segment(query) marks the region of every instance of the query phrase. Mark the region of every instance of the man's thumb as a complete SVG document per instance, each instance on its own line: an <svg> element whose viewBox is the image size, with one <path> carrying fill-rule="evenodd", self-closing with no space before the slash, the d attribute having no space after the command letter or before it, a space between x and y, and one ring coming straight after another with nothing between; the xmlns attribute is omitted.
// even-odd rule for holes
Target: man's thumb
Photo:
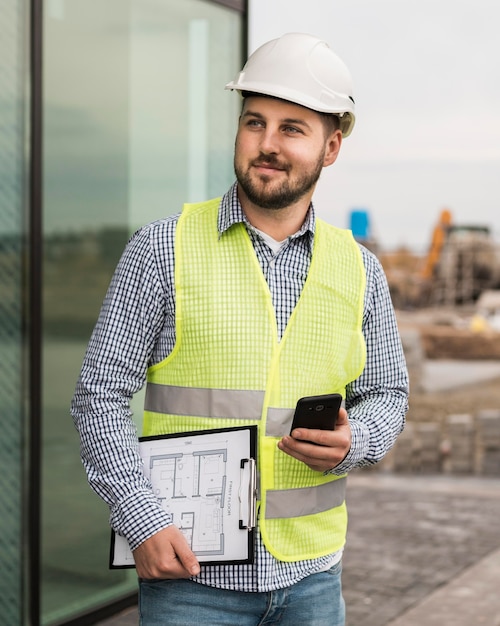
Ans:
<svg viewBox="0 0 500 626"><path fill-rule="evenodd" d="M338 425L336 426L343 426L348 424L348 419L347 412L344 408L340 408L339 411L336 424Z"/></svg>
<svg viewBox="0 0 500 626"><path fill-rule="evenodd" d="M199 574L200 570L200 566L198 561L195 555L192 551L183 537L181 541L180 539L174 546L177 557L187 572L194 576Z"/></svg>

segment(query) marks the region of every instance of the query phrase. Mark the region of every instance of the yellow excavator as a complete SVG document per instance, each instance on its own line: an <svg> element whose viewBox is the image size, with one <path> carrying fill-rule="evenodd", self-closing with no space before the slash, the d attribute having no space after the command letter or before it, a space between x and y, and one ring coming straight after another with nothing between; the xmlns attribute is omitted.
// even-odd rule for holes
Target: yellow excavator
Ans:
<svg viewBox="0 0 500 626"><path fill-rule="evenodd" d="M427 280L433 279L435 269L440 259L445 242L452 223L452 216L451 211L447 209L442 209L438 222L433 230L430 247L422 270L422 277Z"/></svg>

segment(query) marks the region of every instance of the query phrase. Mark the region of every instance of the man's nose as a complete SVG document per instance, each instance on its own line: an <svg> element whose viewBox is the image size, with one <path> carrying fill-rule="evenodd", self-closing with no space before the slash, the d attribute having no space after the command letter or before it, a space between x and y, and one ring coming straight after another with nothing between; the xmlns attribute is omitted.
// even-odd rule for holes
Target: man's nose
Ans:
<svg viewBox="0 0 500 626"><path fill-rule="evenodd" d="M260 148L263 153L270 154L275 154L279 153L280 149L279 133L274 129L267 127L261 136Z"/></svg>

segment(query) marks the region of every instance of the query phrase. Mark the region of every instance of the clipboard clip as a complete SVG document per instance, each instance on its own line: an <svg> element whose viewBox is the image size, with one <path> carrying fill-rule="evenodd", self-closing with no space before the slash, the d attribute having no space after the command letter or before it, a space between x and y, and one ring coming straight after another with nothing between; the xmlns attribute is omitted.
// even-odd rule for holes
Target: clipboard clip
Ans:
<svg viewBox="0 0 500 626"><path fill-rule="evenodd" d="M239 528L248 530L249 532L255 528L256 522L256 502L257 498L256 485L257 474L256 469L256 462L254 458L241 459L240 468L240 486L238 494L240 511Z"/></svg>

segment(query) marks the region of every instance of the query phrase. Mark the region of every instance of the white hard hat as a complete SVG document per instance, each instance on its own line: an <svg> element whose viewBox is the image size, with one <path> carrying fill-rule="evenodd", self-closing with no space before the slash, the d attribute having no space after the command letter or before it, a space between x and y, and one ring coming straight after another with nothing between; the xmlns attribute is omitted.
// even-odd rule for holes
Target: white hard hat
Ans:
<svg viewBox="0 0 500 626"><path fill-rule="evenodd" d="M242 70L225 88L271 96L289 101L319 112L339 115L340 127L344 138L351 133L355 120L351 75L343 62L331 49L327 43L311 35L300 33L288 33L261 46L250 56Z"/></svg>

